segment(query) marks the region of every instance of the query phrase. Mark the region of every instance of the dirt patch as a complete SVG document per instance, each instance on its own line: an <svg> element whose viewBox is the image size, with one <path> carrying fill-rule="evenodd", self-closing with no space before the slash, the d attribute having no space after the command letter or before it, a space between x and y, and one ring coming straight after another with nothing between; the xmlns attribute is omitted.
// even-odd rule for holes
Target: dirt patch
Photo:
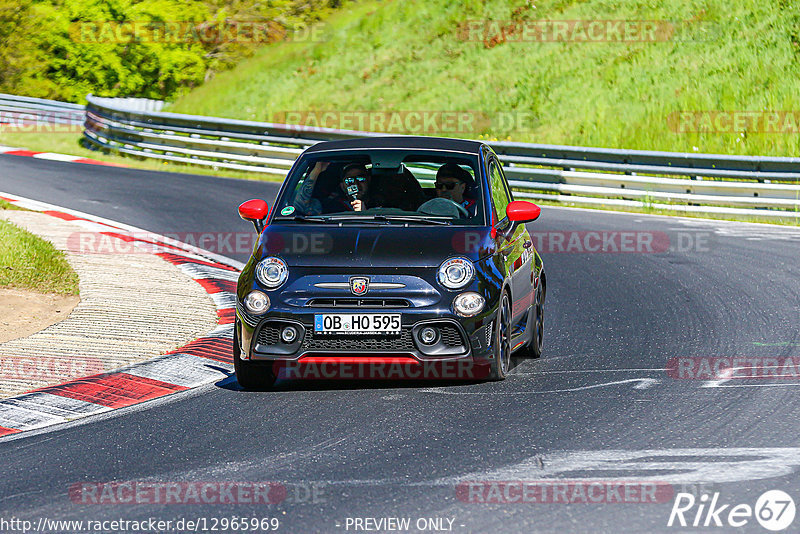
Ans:
<svg viewBox="0 0 800 534"><path fill-rule="evenodd" d="M46 328L65 319L80 301L80 297L73 295L43 294L25 290L0 288L0 343L28 336Z"/></svg>

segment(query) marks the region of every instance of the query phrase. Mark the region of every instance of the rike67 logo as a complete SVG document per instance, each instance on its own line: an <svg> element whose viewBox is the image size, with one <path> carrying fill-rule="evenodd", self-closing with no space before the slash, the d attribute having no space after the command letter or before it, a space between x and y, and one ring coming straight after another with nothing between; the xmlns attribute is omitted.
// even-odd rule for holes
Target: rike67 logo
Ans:
<svg viewBox="0 0 800 534"><path fill-rule="evenodd" d="M704 494L697 498L689 493L678 493L672 508L668 521L667 526L694 527L728 527L741 528L750 523L753 518L765 529L776 532L785 530L793 523L796 512L795 503L791 496L780 490L769 490L761 495L756 501L755 506L743 503L733 505L719 503L720 494L716 492L711 496Z"/></svg>

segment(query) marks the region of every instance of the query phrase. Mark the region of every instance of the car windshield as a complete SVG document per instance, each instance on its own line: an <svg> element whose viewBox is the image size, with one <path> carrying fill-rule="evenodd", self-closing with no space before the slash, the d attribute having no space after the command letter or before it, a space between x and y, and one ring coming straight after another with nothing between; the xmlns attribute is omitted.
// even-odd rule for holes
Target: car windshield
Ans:
<svg viewBox="0 0 800 534"><path fill-rule="evenodd" d="M388 150L384 149L313 154L302 158L289 176L283 193L276 203L275 221L331 223L406 224L485 225L484 204L477 155L415 150Z"/></svg>

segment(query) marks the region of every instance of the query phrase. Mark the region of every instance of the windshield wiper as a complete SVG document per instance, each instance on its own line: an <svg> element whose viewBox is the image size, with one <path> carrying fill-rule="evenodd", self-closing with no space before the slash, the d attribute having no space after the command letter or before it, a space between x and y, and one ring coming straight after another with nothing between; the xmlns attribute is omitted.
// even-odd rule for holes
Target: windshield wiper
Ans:
<svg viewBox="0 0 800 534"><path fill-rule="evenodd" d="M452 224L449 219L435 218L423 216L419 217L413 216L385 214L377 214L349 215L330 216L330 220L336 222L350 221L365 222L375 221L386 222L411 222L427 224L444 225L448 225Z"/></svg>
<svg viewBox="0 0 800 534"><path fill-rule="evenodd" d="M452 223L449 219L435 218L421 216L421 217L397 215L374 214L366 215L351 215L315 215L303 216L299 215L289 218L283 218L277 219L282 221L289 220L296 222L320 222L327 223L331 222L338 223L352 222L365 223L378 223L397 222L416 223L440 225L451 225Z"/></svg>
<svg viewBox="0 0 800 534"><path fill-rule="evenodd" d="M335 223L340 225L349 222L354 222L370 224L387 224L384 219L377 218L370 216L341 216L319 215L311 215L307 216L297 215L293 217L284 217L276 219L278 221L286 221L310 223Z"/></svg>
<svg viewBox="0 0 800 534"><path fill-rule="evenodd" d="M450 225L453 223L448 219L425 217L395 215L376 215L375 217L382 220L391 221L410 222L440 225Z"/></svg>
<svg viewBox="0 0 800 534"><path fill-rule="evenodd" d="M300 215L296 215L292 217L280 217L275 220L281 221L304 222L325 222L330 220L330 217L321 215L306 215L308 216Z"/></svg>

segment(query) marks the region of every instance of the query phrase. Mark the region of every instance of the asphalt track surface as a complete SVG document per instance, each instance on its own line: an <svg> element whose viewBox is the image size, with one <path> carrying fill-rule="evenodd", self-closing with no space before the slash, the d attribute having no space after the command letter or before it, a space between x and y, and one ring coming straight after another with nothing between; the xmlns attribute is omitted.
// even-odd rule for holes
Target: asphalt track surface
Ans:
<svg viewBox="0 0 800 534"><path fill-rule="evenodd" d="M652 253L542 252L548 275L545 354L541 359L520 361L509 379L496 383L289 382L273 392L242 392L233 378L183 394L35 433L0 440L0 519L125 520L278 517L283 532L353 532L352 518L409 517L413 528L419 518L444 518L454 532L575 532L732 531L732 527L667 528L675 493L718 494L719 505L754 504L764 490L782 489L800 503L799 379L758 379L719 381L675 379L664 370L672 357L800 357L800 231L643 216L544 207L541 219L528 227L533 232L665 232L676 251ZM54 162L0 155L0 190L101 216L156 232L248 232L248 225L237 217L236 205L251 197L273 200L277 184ZM68 488L77 483L114 482L161 483L275 481L287 487L286 499L278 504L82 504L71 501ZM660 503L483 503L460 499L456 488L466 481L537 481L554 479L665 482L672 493ZM743 531L768 532L751 516ZM691 525L698 506L685 513ZM787 530L800 531L800 517Z"/></svg>

